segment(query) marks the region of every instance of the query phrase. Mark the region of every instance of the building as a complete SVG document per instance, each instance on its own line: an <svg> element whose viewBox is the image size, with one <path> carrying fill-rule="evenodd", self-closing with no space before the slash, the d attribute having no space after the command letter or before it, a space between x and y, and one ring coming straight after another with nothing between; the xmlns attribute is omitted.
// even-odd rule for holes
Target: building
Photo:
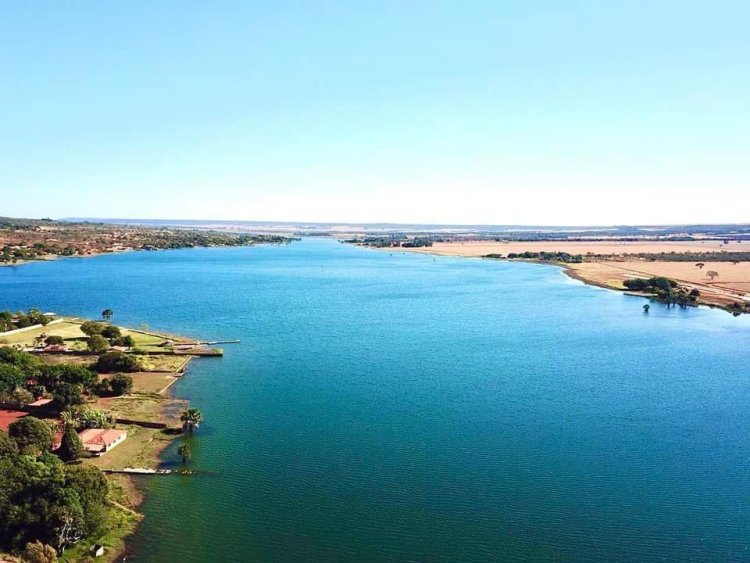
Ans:
<svg viewBox="0 0 750 563"><path fill-rule="evenodd" d="M87 429L80 433L79 436L83 444L84 449L89 452L101 454L105 453L123 442L127 437L127 432L123 430L109 429L95 429Z"/></svg>
<svg viewBox="0 0 750 563"><path fill-rule="evenodd" d="M35 402L30 403L26 406L30 408L40 408L49 407L53 403L53 399L49 398L43 398L33 401Z"/></svg>

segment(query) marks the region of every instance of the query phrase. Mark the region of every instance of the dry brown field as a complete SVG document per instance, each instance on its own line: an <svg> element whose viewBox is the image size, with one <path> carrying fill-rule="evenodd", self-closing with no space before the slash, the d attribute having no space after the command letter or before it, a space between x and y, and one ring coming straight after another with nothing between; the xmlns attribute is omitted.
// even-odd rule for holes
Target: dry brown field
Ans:
<svg viewBox="0 0 750 563"><path fill-rule="evenodd" d="M432 247L401 250L450 256L480 257L489 254L501 254L529 252L566 252L572 254L612 255L612 260L602 259L596 261L565 265L568 272L572 277L591 284L623 290L622 282L628 278L662 276L677 280L687 287L698 289L701 293L700 301L705 304L727 307L733 304L750 302L750 262L706 262L703 268L697 267L694 262L651 261L626 257L630 254L647 253L716 252L725 251L750 252L750 243L707 241L683 242L653 241L549 241L513 242L507 243L475 241L446 243L435 243ZM713 280L706 274L713 270L719 274Z"/></svg>
<svg viewBox="0 0 750 563"><path fill-rule="evenodd" d="M434 243L432 247L420 248L402 248L397 250L444 255L479 257L489 254L501 254L529 252L567 252L571 254L608 254L615 255L645 253L680 252L716 252L721 251L750 252L750 243L730 241L728 245L716 240L696 241L616 241L524 241L502 242L478 241Z"/></svg>

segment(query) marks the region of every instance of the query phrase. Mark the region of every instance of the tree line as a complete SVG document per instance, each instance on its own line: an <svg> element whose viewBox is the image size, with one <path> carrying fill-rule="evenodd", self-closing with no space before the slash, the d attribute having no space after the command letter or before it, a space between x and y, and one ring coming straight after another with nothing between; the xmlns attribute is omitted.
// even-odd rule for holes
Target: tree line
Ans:
<svg viewBox="0 0 750 563"><path fill-rule="evenodd" d="M653 294L657 299L667 304L668 307L675 305L685 308L689 305L696 303L700 295L700 291L694 288L690 290L679 285L677 281L664 277L652 277L650 278L637 278L624 280L623 284L626 289L644 292Z"/></svg>

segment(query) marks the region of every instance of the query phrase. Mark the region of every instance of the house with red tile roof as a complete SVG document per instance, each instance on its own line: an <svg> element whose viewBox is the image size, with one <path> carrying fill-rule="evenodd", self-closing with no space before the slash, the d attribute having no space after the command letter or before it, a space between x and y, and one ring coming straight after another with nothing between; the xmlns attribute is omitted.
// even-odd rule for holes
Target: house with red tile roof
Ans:
<svg viewBox="0 0 750 563"><path fill-rule="evenodd" d="M127 438L127 432L123 430L111 429L93 429L87 429L80 433L79 436L83 444L84 449L89 452L101 454L107 452L121 443Z"/></svg>

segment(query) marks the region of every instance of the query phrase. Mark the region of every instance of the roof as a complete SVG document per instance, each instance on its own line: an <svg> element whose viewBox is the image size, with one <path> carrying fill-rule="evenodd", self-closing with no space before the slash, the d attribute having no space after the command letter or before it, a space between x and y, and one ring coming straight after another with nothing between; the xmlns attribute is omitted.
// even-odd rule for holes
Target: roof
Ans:
<svg viewBox="0 0 750 563"><path fill-rule="evenodd" d="M53 402L53 399L47 398L43 398L35 401L26 405L29 407L40 407L45 406Z"/></svg>
<svg viewBox="0 0 750 563"><path fill-rule="evenodd" d="M109 429L95 429L87 429L80 433L79 436L84 446L88 449L105 449L120 439L126 437L127 432L123 430Z"/></svg>
<svg viewBox="0 0 750 563"><path fill-rule="evenodd" d="M28 413L20 411L2 409L0 412L0 429L7 432L10 425L17 420L24 417L28 415Z"/></svg>

